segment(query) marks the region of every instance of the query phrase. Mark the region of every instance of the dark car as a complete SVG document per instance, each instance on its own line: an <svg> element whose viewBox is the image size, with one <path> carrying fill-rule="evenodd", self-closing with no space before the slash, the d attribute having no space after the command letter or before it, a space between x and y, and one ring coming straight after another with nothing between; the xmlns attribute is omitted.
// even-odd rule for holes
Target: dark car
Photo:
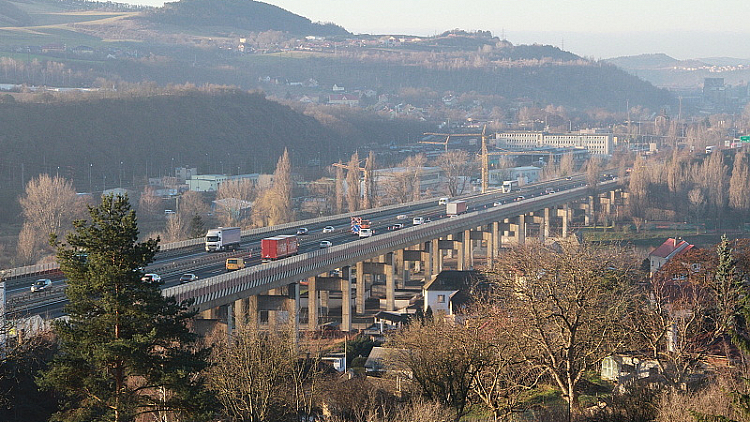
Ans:
<svg viewBox="0 0 750 422"><path fill-rule="evenodd" d="M187 274L183 274L180 278L178 283L183 284L197 280L198 280L198 278L195 274L191 273L185 273Z"/></svg>
<svg viewBox="0 0 750 422"><path fill-rule="evenodd" d="M50 279L38 279L32 284L30 288L31 292L39 292L44 290L48 287L51 286L52 282Z"/></svg>

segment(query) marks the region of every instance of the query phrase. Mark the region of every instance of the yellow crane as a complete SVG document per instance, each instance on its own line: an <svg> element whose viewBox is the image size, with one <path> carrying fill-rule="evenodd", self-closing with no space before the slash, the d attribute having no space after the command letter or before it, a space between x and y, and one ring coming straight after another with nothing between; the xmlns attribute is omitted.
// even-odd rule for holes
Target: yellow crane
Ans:
<svg viewBox="0 0 750 422"><path fill-rule="evenodd" d="M486 124L481 133L454 134L442 133L424 133L424 135L446 136L445 142L426 141L422 141L419 143L445 145L445 151L448 152L448 144L450 137L481 137L481 179L482 193L486 193L488 191L489 179L489 166L487 142L488 135L486 133Z"/></svg>

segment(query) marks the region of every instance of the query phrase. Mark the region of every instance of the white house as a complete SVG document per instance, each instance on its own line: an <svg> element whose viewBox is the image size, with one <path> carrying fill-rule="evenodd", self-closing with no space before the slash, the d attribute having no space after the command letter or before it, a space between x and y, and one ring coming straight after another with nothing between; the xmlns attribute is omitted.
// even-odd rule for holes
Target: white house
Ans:
<svg viewBox="0 0 750 422"><path fill-rule="evenodd" d="M426 314L429 308L433 314L442 313L449 316L454 315L460 308L470 300L469 289L481 279L480 273L473 271L466 271L444 270L437 275L423 287L422 291L424 302L423 309Z"/></svg>

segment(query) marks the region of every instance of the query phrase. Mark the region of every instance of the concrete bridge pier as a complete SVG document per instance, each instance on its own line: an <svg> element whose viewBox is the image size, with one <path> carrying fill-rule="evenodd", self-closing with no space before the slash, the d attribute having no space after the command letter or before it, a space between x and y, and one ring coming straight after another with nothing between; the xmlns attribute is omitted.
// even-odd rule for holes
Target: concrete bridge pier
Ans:
<svg viewBox="0 0 750 422"><path fill-rule="evenodd" d="M364 314L365 310L365 285L364 262L361 261L356 263L356 286L355 303L356 313L360 315Z"/></svg>

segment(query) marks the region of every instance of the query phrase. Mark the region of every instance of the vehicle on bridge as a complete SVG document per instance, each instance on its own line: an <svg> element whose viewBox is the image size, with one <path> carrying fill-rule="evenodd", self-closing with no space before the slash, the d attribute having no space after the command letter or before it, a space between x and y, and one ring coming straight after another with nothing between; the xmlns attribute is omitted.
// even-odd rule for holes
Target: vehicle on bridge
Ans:
<svg viewBox="0 0 750 422"><path fill-rule="evenodd" d="M240 247L241 237L241 229L238 227L221 227L214 229L209 229L206 235L205 246L205 250L208 252L216 251L235 250Z"/></svg>
<svg viewBox="0 0 750 422"><path fill-rule="evenodd" d="M328 248L332 246L332 242L328 240L321 240L319 244L319 248L322 249Z"/></svg>
<svg viewBox="0 0 750 422"><path fill-rule="evenodd" d="M299 241L296 235L281 235L272 237L261 239L261 255L263 262L265 262L285 258L297 254L299 247Z"/></svg>
<svg viewBox="0 0 750 422"><path fill-rule="evenodd" d="M148 274L144 274L141 280L145 282L159 282L161 281L161 277L157 274L153 273L146 273Z"/></svg>
<svg viewBox="0 0 750 422"><path fill-rule="evenodd" d="M372 237L373 233L372 229L368 228L363 228L362 230L361 228L358 234L360 238Z"/></svg>
<svg viewBox="0 0 750 422"><path fill-rule="evenodd" d="M503 181L502 190L503 193L509 193L513 191L514 190L518 189L518 181L516 180L505 180L507 181Z"/></svg>
<svg viewBox="0 0 750 422"><path fill-rule="evenodd" d="M198 280L198 276L192 273L186 273L181 276L179 280L179 284L183 284L197 280Z"/></svg>
<svg viewBox="0 0 750 422"><path fill-rule="evenodd" d="M412 221L412 224L415 225L420 225L424 223L425 222L423 217L414 217Z"/></svg>
<svg viewBox="0 0 750 422"><path fill-rule="evenodd" d="M30 289L32 293L41 291L52 285L52 281L49 279L38 279L32 284Z"/></svg>
<svg viewBox="0 0 750 422"><path fill-rule="evenodd" d="M335 230L336 229L332 226L327 226L323 228L322 233L333 233Z"/></svg>
<svg viewBox="0 0 750 422"><path fill-rule="evenodd" d="M371 222L361 217L351 217L351 232L356 235L360 235L360 230L365 229L371 229Z"/></svg>
<svg viewBox="0 0 750 422"><path fill-rule="evenodd" d="M440 199L439 197L438 205L446 205L450 200L450 198L448 197L441 197Z"/></svg>
<svg viewBox="0 0 750 422"><path fill-rule="evenodd" d="M229 258L226 260L225 267L227 272L243 269L244 269L246 265L245 266L244 258L240 257L236 257L238 258Z"/></svg>
<svg viewBox="0 0 750 422"><path fill-rule="evenodd" d="M466 212L468 208L467 206L467 202L462 200L457 201L453 201L446 204L446 214L450 217L457 216Z"/></svg>

